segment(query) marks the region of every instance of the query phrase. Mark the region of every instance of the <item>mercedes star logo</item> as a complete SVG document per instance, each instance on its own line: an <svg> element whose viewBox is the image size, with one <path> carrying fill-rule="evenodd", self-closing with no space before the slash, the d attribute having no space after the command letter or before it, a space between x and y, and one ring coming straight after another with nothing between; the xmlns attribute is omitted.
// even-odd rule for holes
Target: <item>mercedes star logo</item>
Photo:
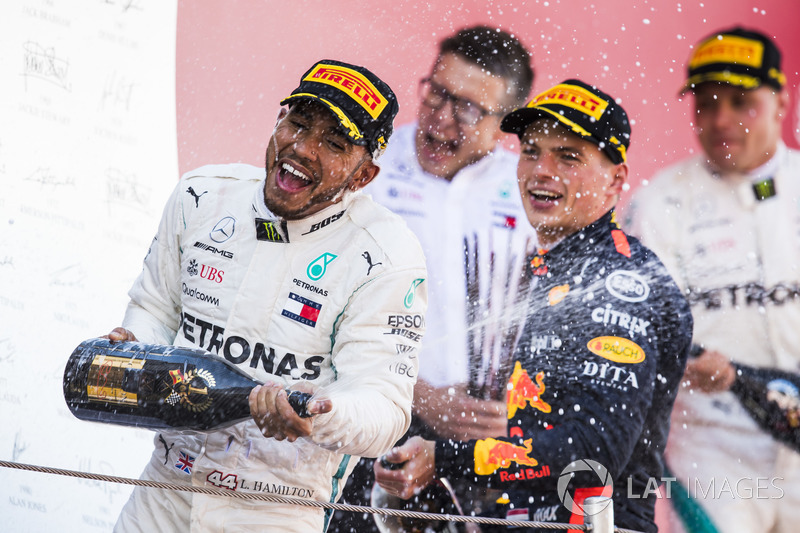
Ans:
<svg viewBox="0 0 800 533"><path fill-rule="evenodd" d="M228 240L233 236L235 229L235 219L230 216L222 218L214 227L209 234L210 239L217 243L222 243Z"/></svg>

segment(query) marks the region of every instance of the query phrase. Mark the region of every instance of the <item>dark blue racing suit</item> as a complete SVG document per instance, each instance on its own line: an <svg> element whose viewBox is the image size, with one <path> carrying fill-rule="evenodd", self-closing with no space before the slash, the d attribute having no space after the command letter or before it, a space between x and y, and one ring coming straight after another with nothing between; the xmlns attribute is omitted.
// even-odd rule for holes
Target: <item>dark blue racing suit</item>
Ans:
<svg viewBox="0 0 800 533"><path fill-rule="evenodd" d="M530 259L534 286L508 387L509 431L508 436L467 442L437 441L435 462L438 476L465 480L500 489L504 495L488 514L520 520L583 523L582 500L591 495L613 496L616 526L654 533L654 506L663 469L663 454L668 435L670 414L690 347L693 321L687 302L655 254L618 228L613 210L594 223L564 240L547 252L541 251ZM559 482L560 474L575 471L575 476Z"/></svg>

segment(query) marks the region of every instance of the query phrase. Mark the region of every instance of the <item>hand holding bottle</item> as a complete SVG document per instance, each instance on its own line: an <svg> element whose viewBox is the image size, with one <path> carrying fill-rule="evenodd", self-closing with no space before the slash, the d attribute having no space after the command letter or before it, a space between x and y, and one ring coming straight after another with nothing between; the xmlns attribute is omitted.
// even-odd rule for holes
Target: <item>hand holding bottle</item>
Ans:
<svg viewBox="0 0 800 533"><path fill-rule="evenodd" d="M298 438L310 435L312 430L313 416L331 411L333 403L328 399L313 399L309 400L306 407L309 417L302 417L293 409L288 400L286 390L278 383L267 383L256 387L250 392L249 401L251 415L264 436L293 442Z"/></svg>
<svg viewBox="0 0 800 533"><path fill-rule="evenodd" d="M111 340L113 342L139 342L133 332L122 327L116 327L108 334L101 337Z"/></svg>
<svg viewBox="0 0 800 533"><path fill-rule="evenodd" d="M762 428L768 432L777 440L800 452L800 375L775 368L756 368L739 363L732 362L720 353L695 345L691 352L692 357L687 365L685 376L690 382L690 386L706 392L719 392L729 390L738 398L744 408Z"/></svg>
<svg viewBox="0 0 800 533"><path fill-rule="evenodd" d="M693 356L687 362L684 378L690 388L698 389L705 393L722 392L729 390L736 378L736 371L734 366L728 358L718 351L701 349L699 347L692 352Z"/></svg>

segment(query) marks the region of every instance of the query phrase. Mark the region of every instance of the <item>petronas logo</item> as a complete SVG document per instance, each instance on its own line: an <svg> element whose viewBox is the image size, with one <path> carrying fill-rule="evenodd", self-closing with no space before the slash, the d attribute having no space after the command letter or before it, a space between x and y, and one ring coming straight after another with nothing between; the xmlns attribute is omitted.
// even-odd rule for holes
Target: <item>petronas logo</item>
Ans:
<svg viewBox="0 0 800 533"><path fill-rule="evenodd" d="M310 263L307 268L307 274L310 279L316 281L320 279L325 275L328 264L339 256L326 252L325 252Z"/></svg>
<svg viewBox="0 0 800 533"><path fill-rule="evenodd" d="M409 310L413 305L415 297L415 291L418 286L425 280L421 278L418 278L413 281L404 299L404 306Z"/></svg>

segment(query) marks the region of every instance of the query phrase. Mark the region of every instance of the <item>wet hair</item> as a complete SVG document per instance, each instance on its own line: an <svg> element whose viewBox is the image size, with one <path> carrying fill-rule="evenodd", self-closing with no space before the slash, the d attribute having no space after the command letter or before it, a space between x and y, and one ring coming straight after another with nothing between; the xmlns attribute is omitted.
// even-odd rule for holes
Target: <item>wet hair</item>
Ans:
<svg viewBox="0 0 800 533"><path fill-rule="evenodd" d="M525 103L532 87L534 75L530 54L517 38L502 29L481 25L461 29L455 34L441 41L439 47L439 57L448 53L453 53L480 67L489 73L503 78L508 82L509 93L512 98L511 107L518 107Z"/></svg>

